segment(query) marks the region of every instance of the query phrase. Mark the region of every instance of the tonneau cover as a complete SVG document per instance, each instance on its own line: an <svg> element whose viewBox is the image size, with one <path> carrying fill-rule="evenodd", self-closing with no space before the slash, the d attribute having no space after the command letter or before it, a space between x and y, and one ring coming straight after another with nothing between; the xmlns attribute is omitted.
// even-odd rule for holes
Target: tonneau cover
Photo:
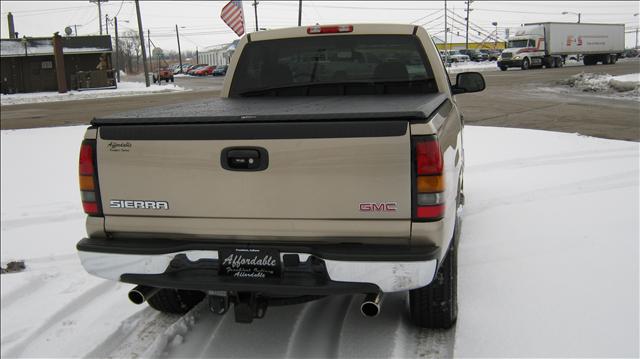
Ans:
<svg viewBox="0 0 640 359"><path fill-rule="evenodd" d="M394 118L412 120L426 119L447 99L447 95L442 93L433 94L336 96L282 97L214 98L192 102L143 109L94 119L90 124L97 125L155 124L254 122L334 120L341 119L358 120L387 119Z"/></svg>

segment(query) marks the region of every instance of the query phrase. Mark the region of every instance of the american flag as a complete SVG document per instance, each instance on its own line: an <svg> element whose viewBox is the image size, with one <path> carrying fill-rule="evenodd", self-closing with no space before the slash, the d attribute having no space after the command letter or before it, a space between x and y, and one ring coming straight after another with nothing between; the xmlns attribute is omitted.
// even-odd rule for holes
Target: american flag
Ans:
<svg viewBox="0 0 640 359"><path fill-rule="evenodd" d="M222 19L238 36L242 36L245 32L244 27L244 20L242 2L241 0L233 0L223 7L221 14Z"/></svg>

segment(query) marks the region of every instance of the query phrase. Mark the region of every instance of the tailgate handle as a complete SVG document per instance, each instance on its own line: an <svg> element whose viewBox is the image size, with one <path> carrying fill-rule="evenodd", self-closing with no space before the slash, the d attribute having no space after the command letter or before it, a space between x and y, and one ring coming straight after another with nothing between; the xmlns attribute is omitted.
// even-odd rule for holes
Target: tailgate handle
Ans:
<svg viewBox="0 0 640 359"><path fill-rule="evenodd" d="M268 164L268 154L265 148L257 147L230 147L224 149L221 154L221 164L224 169L232 171L261 171L267 168Z"/></svg>

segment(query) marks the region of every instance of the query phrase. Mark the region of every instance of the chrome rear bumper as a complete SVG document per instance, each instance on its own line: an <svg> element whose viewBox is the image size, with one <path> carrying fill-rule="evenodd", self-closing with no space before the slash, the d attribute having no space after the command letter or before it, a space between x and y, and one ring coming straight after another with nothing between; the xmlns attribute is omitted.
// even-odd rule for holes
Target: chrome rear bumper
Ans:
<svg viewBox="0 0 640 359"><path fill-rule="evenodd" d="M426 286L432 281L437 270L437 259L402 261L361 261L326 259L307 253L300 253L280 252L281 261L286 254L297 254L300 263L306 263L312 257L322 261L326 269L326 274L331 282L338 282L372 284L378 287L383 292L396 292L409 290ZM161 275L165 273L177 256L184 255L188 261L194 264L201 259L208 260L218 260L218 250L191 250L159 254L134 254L112 253L79 250L79 256L82 264L86 271L96 276L120 282L124 276L134 277L142 275Z"/></svg>

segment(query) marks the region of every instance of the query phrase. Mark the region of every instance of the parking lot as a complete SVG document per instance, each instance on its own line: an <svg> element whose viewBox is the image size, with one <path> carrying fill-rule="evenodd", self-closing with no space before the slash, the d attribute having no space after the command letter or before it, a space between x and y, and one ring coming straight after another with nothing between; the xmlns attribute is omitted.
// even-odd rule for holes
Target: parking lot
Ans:
<svg viewBox="0 0 640 359"><path fill-rule="evenodd" d="M487 69L482 70L487 84L487 90L474 94L456 96L464 112L466 124L475 125L526 128L559 131L613 139L640 141L640 122L638 118L638 102L633 100L599 97L576 93L558 94L544 89L557 86L556 81L584 72L618 75L640 72L640 59L628 59L613 65L575 66L553 69L534 69L526 71L514 69L504 72ZM74 101L71 106L68 102L42 103L2 106L1 129L12 129L85 124L95 117L133 109L200 100L218 96L224 79L220 77L193 77L181 76L174 79L176 84L189 90L184 92ZM144 77L140 75L122 78L127 81L143 81ZM451 74L452 82L455 82L455 74Z"/></svg>

